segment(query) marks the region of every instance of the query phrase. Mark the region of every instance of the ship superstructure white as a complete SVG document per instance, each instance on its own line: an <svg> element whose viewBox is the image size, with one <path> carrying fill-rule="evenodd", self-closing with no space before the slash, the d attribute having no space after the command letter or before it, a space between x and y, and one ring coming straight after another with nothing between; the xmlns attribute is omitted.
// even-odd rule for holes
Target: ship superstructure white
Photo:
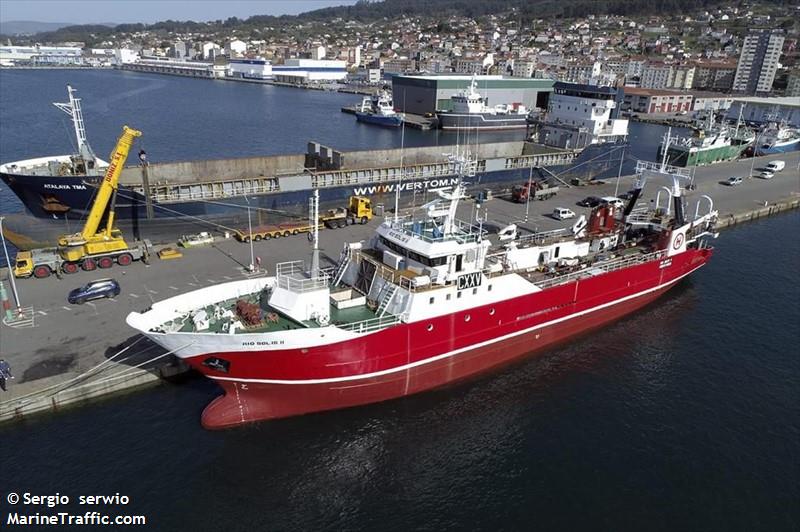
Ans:
<svg viewBox="0 0 800 532"><path fill-rule="evenodd" d="M537 120L539 127L539 141L544 144L561 148L570 148L575 149L584 148L592 144L600 144L610 142L624 142L627 138L629 121L616 115L618 107L616 99L617 92L616 88L564 83L556 83L550 97L546 114Z"/></svg>

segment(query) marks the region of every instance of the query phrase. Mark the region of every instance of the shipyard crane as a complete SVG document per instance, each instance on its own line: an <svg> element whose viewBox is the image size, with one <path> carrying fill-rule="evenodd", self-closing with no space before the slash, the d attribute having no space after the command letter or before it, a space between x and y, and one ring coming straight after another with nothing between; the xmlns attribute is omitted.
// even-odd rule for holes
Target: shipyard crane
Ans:
<svg viewBox="0 0 800 532"><path fill-rule="evenodd" d="M46 277L53 273L75 273L80 268L89 271L99 268L110 268L116 260L119 265L126 266L134 260L148 260L151 246L149 241L136 242L132 247L126 242L120 230L114 226L115 214L115 202L119 178L135 138L141 136L140 131L124 126L123 131L111 156L109 165L99 186L91 208L82 230L78 233L60 236L57 247L18 252L14 274L18 277L27 277L32 275L38 278ZM106 212L105 225L100 225Z"/></svg>

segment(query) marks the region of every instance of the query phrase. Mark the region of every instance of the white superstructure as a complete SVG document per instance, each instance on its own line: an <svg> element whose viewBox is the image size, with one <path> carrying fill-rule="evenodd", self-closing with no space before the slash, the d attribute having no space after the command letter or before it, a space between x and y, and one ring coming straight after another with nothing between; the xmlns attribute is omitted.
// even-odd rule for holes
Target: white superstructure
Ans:
<svg viewBox="0 0 800 532"><path fill-rule="evenodd" d="M550 98L546 115L539 120L539 141L544 144L557 147L578 149L593 144L624 141L628 133L628 119L614 118L618 103L615 101L616 89L596 86L562 83L557 83Z"/></svg>

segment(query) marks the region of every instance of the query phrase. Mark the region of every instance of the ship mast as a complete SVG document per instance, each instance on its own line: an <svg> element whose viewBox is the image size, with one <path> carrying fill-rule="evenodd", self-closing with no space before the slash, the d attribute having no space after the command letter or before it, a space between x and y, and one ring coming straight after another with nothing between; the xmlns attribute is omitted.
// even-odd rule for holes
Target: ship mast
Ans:
<svg viewBox="0 0 800 532"><path fill-rule="evenodd" d="M317 279L319 274L319 189L315 187L312 197L310 198L309 213L309 225L313 228L312 235L312 240L313 246L312 257L311 274L313 279Z"/></svg>
<svg viewBox="0 0 800 532"><path fill-rule="evenodd" d="M95 161L96 157L87 140L81 106L81 99L74 96L75 89L72 88L71 85L67 85L67 89L69 98L69 103L60 103L54 102L53 105L70 116L72 120L77 142L78 151L85 161ZM87 174L96 174L96 165L92 164L90 169L87 163Z"/></svg>

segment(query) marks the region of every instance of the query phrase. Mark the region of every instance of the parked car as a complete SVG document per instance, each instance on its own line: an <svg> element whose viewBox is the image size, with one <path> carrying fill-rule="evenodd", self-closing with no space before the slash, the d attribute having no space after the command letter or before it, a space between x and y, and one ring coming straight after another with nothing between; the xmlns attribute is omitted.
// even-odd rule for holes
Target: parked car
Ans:
<svg viewBox="0 0 800 532"><path fill-rule="evenodd" d="M563 220L576 217L576 214L569 209L565 208L555 208L552 214L553 218L559 220Z"/></svg>
<svg viewBox="0 0 800 532"><path fill-rule="evenodd" d="M621 200L626 201L630 200L633 196L635 192L635 190L630 190L628 191L623 193L618 196Z"/></svg>
<svg viewBox="0 0 800 532"><path fill-rule="evenodd" d="M187 235L181 236L178 242L178 245L185 248L192 247L196 247L213 244L214 240L213 236L208 232L203 231L197 234Z"/></svg>
<svg viewBox="0 0 800 532"><path fill-rule="evenodd" d="M595 207L601 203L601 198L593 196L589 196L581 200L576 204L583 207L588 207L592 208Z"/></svg>
<svg viewBox="0 0 800 532"><path fill-rule="evenodd" d="M743 177L733 176L728 178L725 182L726 185L731 186L735 186L739 185L743 183Z"/></svg>
<svg viewBox="0 0 800 532"><path fill-rule="evenodd" d="M601 197L601 203L606 204L610 204L615 208L619 209L624 207L624 202L620 198L612 196Z"/></svg>
<svg viewBox="0 0 800 532"><path fill-rule="evenodd" d="M781 160L775 160L770 162L770 163L766 165L765 170L774 172L778 172L782 171L785 167L785 162Z"/></svg>
<svg viewBox="0 0 800 532"><path fill-rule="evenodd" d="M105 298L112 298L118 296L121 290L119 283L113 279L99 279L86 284L69 292L67 299L70 304L82 304L90 300Z"/></svg>
<svg viewBox="0 0 800 532"><path fill-rule="evenodd" d="M762 170L764 171L760 172L759 177L763 179L770 179L774 177L774 172L770 170Z"/></svg>

